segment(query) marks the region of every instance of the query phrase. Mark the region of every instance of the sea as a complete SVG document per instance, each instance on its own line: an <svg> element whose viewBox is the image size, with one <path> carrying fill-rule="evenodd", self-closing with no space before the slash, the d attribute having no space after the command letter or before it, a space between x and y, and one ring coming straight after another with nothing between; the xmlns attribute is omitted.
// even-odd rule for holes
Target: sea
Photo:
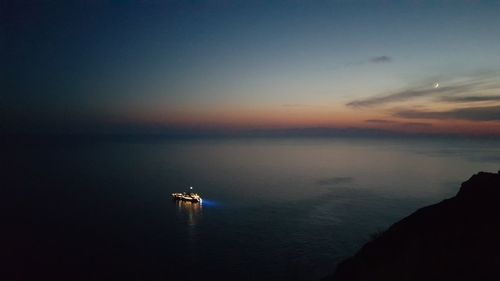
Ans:
<svg viewBox="0 0 500 281"><path fill-rule="evenodd" d="M455 195L463 182L479 171L497 172L500 168L500 139L447 138L285 137L223 137L177 138L149 136L145 137L54 137L41 140L6 141L2 143L1 170L2 243L3 271L10 280L319 280L332 273L339 262L355 253L361 246L400 219L425 206ZM191 187L204 198L201 204L173 201L170 193L187 191Z"/></svg>

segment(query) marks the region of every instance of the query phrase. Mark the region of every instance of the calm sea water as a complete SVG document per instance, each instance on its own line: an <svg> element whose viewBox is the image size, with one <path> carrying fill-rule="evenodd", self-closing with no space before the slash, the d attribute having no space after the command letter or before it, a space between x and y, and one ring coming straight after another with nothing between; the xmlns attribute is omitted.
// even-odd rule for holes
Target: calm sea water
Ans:
<svg viewBox="0 0 500 281"><path fill-rule="evenodd" d="M353 253L374 234L421 207L454 195L462 182L478 171L497 171L500 167L500 142L492 140L328 139L294 138L272 139L220 139L174 140L153 139L57 140L3 145L1 163L2 177L3 241L7 272L18 279L39 279L49 276L54 280L317 280L334 270L336 263ZM170 193L183 191L191 185L206 199L202 205L174 202L170 199Z"/></svg>

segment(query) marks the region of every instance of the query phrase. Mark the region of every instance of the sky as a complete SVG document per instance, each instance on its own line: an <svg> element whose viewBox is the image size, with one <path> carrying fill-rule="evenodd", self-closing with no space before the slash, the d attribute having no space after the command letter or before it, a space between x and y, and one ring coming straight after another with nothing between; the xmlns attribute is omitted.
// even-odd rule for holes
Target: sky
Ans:
<svg viewBox="0 0 500 281"><path fill-rule="evenodd" d="M295 128L369 129L418 134L500 135L500 1L303 1L299 0L281 1L38 1L2 1L0 5L0 128L7 133L160 133L172 130L219 130L223 131L272 130Z"/></svg>

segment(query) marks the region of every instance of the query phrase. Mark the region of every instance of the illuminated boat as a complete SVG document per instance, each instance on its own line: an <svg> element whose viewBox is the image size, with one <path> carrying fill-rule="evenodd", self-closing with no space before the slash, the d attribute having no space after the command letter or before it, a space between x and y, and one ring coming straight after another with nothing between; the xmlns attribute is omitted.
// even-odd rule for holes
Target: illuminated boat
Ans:
<svg viewBox="0 0 500 281"><path fill-rule="evenodd" d="M172 198L175 200L187 201L195 203L201 203L202 201L202 199L198 194L191 191L190 192L174 193L172 193ZM190 190L192 190L192 187L190 187Z"/></svg>

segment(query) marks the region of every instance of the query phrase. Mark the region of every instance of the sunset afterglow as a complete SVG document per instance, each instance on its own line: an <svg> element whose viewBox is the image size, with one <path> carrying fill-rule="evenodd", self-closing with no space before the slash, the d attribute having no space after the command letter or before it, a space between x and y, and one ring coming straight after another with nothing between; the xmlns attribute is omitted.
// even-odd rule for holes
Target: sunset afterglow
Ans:
<svg viewBox="0 0 500 281"><path fill-rule="evenodd" d="M166 3L131 3L115 5L66 4L50 9L42 6L29 9L18 9L2 20L8 27L2 57L10 67L6 73L2 99L5 131L15 132L125 132L133 126L131 133L146 132L164 133L171 129L211 129L338 128L381 129L397 132L472 134L500 134L500 73L498 3L482 1L475 3L464 2L376 1L358 5L350 2L336 1L320 3L267 1L190 3L170 1Z"/></svg>

